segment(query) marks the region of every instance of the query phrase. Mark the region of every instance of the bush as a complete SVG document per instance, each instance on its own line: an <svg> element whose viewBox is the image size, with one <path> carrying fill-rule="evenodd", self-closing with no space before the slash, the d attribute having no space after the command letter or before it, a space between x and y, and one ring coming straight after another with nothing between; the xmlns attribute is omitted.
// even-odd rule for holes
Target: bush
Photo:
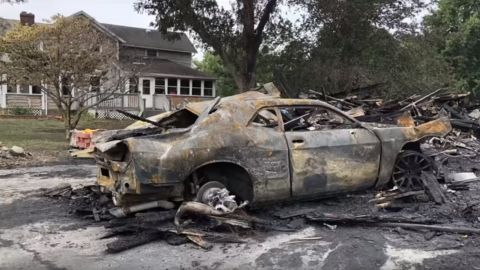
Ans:
<svg viewBox="0 0 480 270"><path fill-rule="evenodd" d="M34 114L32 109L31 108L19 107L14 107L10 109L10 110L13 115L32 115Z"/></svg>

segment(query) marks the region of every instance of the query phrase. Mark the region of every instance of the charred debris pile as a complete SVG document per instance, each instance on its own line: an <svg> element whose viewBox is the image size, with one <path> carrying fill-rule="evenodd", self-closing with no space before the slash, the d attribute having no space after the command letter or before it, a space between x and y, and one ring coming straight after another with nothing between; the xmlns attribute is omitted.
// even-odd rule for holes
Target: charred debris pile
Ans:
<svg viewBox="0 0 480 270"><path fill-rule="evenodd" d="M217 243L254 243L266 236L275 233L294 232L308 225L321 227L329 233L335 233L338 227L354 227L358 226L383 228L392 232L400 229L419 232L430 238L443 234L480 235L480 197L477 193L480 186L478 182L471 180L462 182L462 191L451 190L449 185L439 184L436 177L429 176L432 182L426 182L423 190L403 192L395 189L376 193L372 191L358 194L351 194L313 202L293 203L249 209L245 208L246 203L225 208L219 204L227 205L223 199L217 200L212 204L205 204L198 202L189 202L174 204L164 201L148 202L120 208L113 205L110 194L102 193L97 185L74 189L69 184L46 190L43 195L69 205L71 215L86 220L88 224L96 223L104 226L107 230L99 239L113 239L106 246L106 253L117 253L155 241L162 241L174 246L190 243L208 251ZM312 241L319 238L309 237L298 241Z"/></svg>
<svg viewBox="0 0 480 270"><path fill-rule="evenodd" d="M413 96L407 99L387 102L381 99L353 96L343 98L327 96L311 90L308 97L323 99L363 122L414 126L442 116L448 116L454 129L445 138L432 138L422 144L423 150L436 161L437 168L434 173L424 173L422 177L423 187L418 190L403 191L396 189L378 192L370 191L359 194L351 194L315 202L295 203L252 209L246 208L249 202L239 203L225 190L219 193L207 204L197 202L175 203L164 201L156 201L137 204L120 208L113 205L110 194L102 193L97 185L74 189L69 185L56 187L45 191L44 195L69 204L72 214L92 222L97 222L107 228L107 233L99 238L113 238L105 250L110 253L119 252L154 241L164 241L172 245L191 243L205 249L210 249L214 243L241 243L253 241L262 234L275 231L286 232L298 230L307 224L316 225L327 230L334 230L340 226L384 227L388 230L399 228L425 233L426 239L445 233L480 235L480 180L478 176L480 145L477 138L480 134L480 105L472 102L469 94L445 94L440 91L435 91L425 96ZM312 241L316 238L308 238L297 241Z"/></svg>
<svg viewBox="0 0 480 270"><path fill-rule="evenodd" d="M456 173L469 172L475 173L480 172L480 143L479 139L480 133L480 100L476 99L469 93L448 93L442 88L423 96L414 95L402 100L386 100L374 97L368 92L358 93L358 95L351 95L341 98L337 96L329 96L316 91L310 90L304 97L323 100L346 112L351 116L362 122L400 125L405 126L414 126L445 116L449 118L453 129L445 138L433 138L423 142L422 151L435 159L438 166L439 176L442 180L449 181L454 179Z"/></svg>

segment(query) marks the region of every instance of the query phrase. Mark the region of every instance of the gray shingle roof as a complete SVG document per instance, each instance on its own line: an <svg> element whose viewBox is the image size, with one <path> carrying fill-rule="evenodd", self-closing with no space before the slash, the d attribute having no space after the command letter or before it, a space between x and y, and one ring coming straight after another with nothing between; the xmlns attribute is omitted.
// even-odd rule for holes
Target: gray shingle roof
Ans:
<svg viewBox="0 0 480 270"><path fill-rule="evenodd" d="M180 37L177 39L169 40L165 35L160 32L156 30L149 30L141 28L108 24L102 23L103 26L120 38L125 41L125 45L130 46L146 48L162 49L167 50L189 52L196 52L195 48L187 36L183 33L179 33Z"/></svg>
<svg viewBox="0 0 480 270"><path fill-rule="evenodd" d="M208 79L215 80L216 78L211 75L189 67L164 59L122 59L120 64L123 69L139 74L141 76L149 76L168 77L179 78L202 79Z"/></svg>

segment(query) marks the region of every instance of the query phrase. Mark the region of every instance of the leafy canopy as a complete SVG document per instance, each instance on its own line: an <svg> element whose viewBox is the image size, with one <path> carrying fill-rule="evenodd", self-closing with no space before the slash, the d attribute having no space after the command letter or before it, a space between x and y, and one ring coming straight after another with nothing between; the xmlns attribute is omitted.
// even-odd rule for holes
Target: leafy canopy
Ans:
<svg viewBox="0 0 480 270"><path fill-rule="evenodd" d="M452 67L455 73L459 88L466 90L473 91L477 94L480 93L480 2L476 0L440 0L438 6L438 10L430 16L426 18L426 28L429 34L440 37L437 44L440 51L443 56L449 63Z"/></svg>
<svg viewBox="0 0 480 270"><path fill-rule="evenodd" d="M189 31L203 44L205 48L213 50L222 60L226 69L233 77L237 86L241 90L247 90L255 86L257 59L260 47L266 35L275 35L276 31L284 22L280 15L278 6L281 0L242 0L232 1L231 9L221 6L214 0L141 0L136 3L136 9L156 16L155 26L165 33L171 29L178 31Z"/></svg>

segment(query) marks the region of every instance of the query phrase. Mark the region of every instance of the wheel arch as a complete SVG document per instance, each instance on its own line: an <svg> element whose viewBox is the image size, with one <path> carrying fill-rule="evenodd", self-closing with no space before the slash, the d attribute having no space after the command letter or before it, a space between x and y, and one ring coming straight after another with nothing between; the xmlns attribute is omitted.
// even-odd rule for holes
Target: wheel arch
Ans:
<svg viewBox="0 0 480 270"><path fill-rule="evenodd" d="M254 191L254 178L248 170L243 166L235 162L227 160L214 160L202 164L194 168L188 175L184 181L187 193L196 192L201 185L209 181L217 181L223 183L229 191L238 196L239 199L244 200L253 201L255 196Z"/></svg>
<svg viewBox="0 0 480 270"><path fill-rule="evenodd" d="M413 141L405 142L398 153L397 152L397 157L400 153L401 152L407 150L418 151L416 152L421 152L420 140L415 140L417 141Z"/></svg>

